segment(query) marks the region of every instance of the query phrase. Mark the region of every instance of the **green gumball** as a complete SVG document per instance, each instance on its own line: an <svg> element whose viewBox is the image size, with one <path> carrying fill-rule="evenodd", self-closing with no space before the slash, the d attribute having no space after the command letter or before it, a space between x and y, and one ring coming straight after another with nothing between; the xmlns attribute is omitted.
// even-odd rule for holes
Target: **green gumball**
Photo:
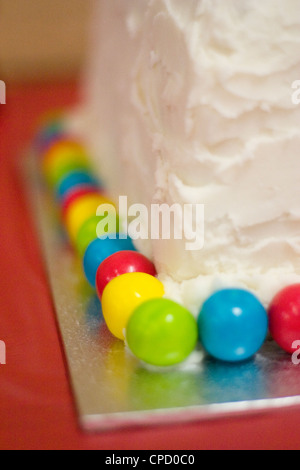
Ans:
<svg viewBox="0 0 300 470"><path fill-rule="evenodd" d="M141 360L151 365L164 367L171 366L181 363L192 353L196 346L198 337L197 324L195 319L189 311L180 305L168 299L161 298L147 301L138 307L133 313L128 323L126 330L126 339L128 346L134 355Z"/></svg>

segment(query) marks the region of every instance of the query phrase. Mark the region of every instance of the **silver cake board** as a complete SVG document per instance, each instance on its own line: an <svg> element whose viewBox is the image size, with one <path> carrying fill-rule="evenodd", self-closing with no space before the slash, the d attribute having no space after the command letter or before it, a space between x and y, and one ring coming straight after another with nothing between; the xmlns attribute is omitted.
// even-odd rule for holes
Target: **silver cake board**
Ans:
<svg viewBox="0 0 300 470"><path fill-rule="evenodd" d="M285 353L271 340L267 340L261 351L252 359L244 363L234 364L223 363L206 356L201 351L195 352L193 360L183 368L163 370L149 370L130 354L123 342L116 339L108 331L102 316L101 306L95 292L89 286L83 275L81 263L70 247L61 223L59 213L51 194L47 191L41 179L35 156L30 154L26 167L26 180L33 212L39 234L55 307L80 425L85 431L100 431L131 426L144 426L214 419L236 414L240 415L300 405L300 365L294 365L290 356Z"/></svg>

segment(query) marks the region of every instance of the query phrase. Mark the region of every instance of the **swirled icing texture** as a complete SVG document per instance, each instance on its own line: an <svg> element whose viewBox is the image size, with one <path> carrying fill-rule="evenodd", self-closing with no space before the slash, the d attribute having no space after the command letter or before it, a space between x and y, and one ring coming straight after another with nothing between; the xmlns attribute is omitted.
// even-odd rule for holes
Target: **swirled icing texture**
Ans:
<svg viewBox="0 0 300 470"><path fill-rule="evenodd" d="M300 281L300 107L292 103L292 83L300 77L300 0L99 0L92 33L93 44L85 77L83 105L76 125L80 128L94 157L95 167L107 182L109 189L116 199L121 195L128 195L129 204L142 203L150 207L151 203L205 203L205 242L202 250L185 251L186 240L146 240L136 243L144 253L153 257L168 296L183 303L196 314L203 299L220 286L242 286L254 291L266 305L276 291L287 284Z"/></svg>

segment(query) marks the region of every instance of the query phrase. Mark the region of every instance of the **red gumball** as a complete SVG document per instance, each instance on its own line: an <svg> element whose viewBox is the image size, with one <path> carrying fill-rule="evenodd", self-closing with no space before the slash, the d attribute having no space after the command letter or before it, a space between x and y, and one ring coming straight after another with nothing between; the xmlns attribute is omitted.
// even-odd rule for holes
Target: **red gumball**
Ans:
<svg viewBox="0 0 300 470"><path fill-rule="evenodd" d="M64 220L65 218L70 206L77 200L83 196L90 194L100 194L100 190L93 185L82 185L74 188L74 189L67 193L67 194L63 201L62 206L62 214Z"/></svg>
<svg viewBox="0 0 300 470"><path fill-rule="evenodd" d="M284 350L289 353L294 353L295 349L294 342L300 340L300 284L295 284L284 289L277 294L271 303L269 310L269 327L271 335L278 345Z"/></svg>
<svg viewBox="0 0 300 470"><path fill-rule="evenodd" d="M140 273L145 273L154 276L157 274L154 264L150 260L140 253L133 251L120 251L106 258L99 267L96 276L96 286L99 297L101 299L104 290L107 284L116 277L124 274L137 272Z"/></svg>

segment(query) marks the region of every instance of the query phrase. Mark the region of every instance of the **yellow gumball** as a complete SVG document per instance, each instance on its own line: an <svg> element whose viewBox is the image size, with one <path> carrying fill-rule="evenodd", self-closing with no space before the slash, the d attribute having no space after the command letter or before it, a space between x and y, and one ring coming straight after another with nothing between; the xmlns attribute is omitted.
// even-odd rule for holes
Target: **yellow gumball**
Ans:
<svg viewBox="0 0 300 470"><path fill-rule="evenodd" d="M66 214L65 221L67 231L70 237L72 242L75 243L79 231L82 226L90 217L95 216L97 210L100 205L107 204L114 206L113 202L107 198L98 194L87 194L78 199L72 203L68 210Z"/></svg>
<svg viewBox="0 0 300 470"><path fill-rule="evenodd" d="M44 156L42 166L43 173L50 186L54 185L58 182L60 177L64 174L64 170L79 168L89 168L87 157L85 150L81 144L75 141L63 140L53 144Z"/></svg>
<svg viewBox="0 0 300 470"><path fill-rule="evenodd" d="M126 273L111 280L104 290L102 298L102 305L103 315L107 326L113 335L124 341L124 331L132 314L137 307L144 302L151 299L164 297L164 286L157 278L145 273Z"/></svg>

